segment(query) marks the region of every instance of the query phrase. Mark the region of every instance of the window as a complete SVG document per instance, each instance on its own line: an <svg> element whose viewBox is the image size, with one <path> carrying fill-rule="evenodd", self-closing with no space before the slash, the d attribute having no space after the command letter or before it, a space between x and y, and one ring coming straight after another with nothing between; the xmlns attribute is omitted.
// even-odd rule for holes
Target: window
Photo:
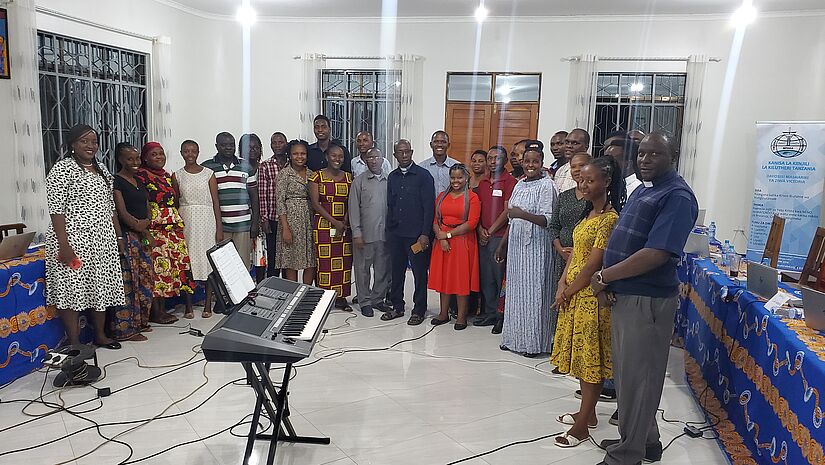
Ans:
<svg viewBox="0 0 825 465"><path fill-rule="evenodd" d="M322 112L331 120L331 137L340 140L355 157L358 152L355 144L358 132L366 130L373 135L376 147L381 150L385 157L392 160L392 144L400 137L401 87L401 72L396 70L340 70L324 69L322 73Z"/></svg>
<svg viewBox="0 0 825 465"><path fill-rule="evenodd" d="M685 100L686 74L661 73L599 73L597 82L596 99L596 110L593 139L593 154L602 149L604 141L611 132L619 130L627 131L640 130L646 133L657 131L666 133L674 137L678 147L680 143Z"/></svg>
<svg viewBox="0 0 825 465"><path fill-rule="evenodd" d="M111 171L115 171L114 147L119 142L129 142L138 147L147 140L147 55L142 53L38 31L38 54L42 128L45 163L47 172L63 153L62 147L69 128L80 123L86 123L99 131L101 160Z"/></svg>
<svg viewBox="0 0 825 465"><path fill-rule="evenodd" d="M540 97L541 74L481 73L448 73L447 80L447 101L458 102L493 102L497 103L538 102Z"/></svg>

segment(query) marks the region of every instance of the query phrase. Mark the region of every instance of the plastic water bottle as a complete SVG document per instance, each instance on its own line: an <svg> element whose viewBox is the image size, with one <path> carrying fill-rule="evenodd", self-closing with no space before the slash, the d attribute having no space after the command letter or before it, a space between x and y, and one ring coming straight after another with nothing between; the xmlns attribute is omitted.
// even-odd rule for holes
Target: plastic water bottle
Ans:
<svg viewBox="0 0 825 465"><path fill-rule="evenodd" d="M724 244L721 245L720 249L721 261L720 265L724 268L729 267L730 265L729 255L730 245L727 239Z"/></svg>
<svg viewBox="0 0 825 465"><path fill-rule="evenodd" d="M734 247L731 243L728 252L729 276L733 278L738 277L738 273L740 264L740 258L736 252Z"/></svg>
<svg viewBox="0 0 825 465"><path fill-rule="evenodd" d="M719 245L719 241L716 238L716 234L717 228L715 222L711 221L709 226L707 228L709 239L709 243L712 245Z"/></svg>

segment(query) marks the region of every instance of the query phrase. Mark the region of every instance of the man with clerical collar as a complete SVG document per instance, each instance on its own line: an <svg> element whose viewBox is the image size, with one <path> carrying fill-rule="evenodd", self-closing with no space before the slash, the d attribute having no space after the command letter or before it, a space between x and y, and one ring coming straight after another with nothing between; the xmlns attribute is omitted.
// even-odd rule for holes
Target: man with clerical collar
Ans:
<svg viewBox="0 0 825 465"><path fill-rule="evenodd" d="M348 172L352 172L351 159L351 154L341 141L335 139L331 139L331 127L329 118L324 115L319 115L314 118L313 129L317 141L309 146L309 150L307 156L307 168L313 171L318 171L327 167L326 152L331 145L335 145L341 147L344 153L344 160L341 169Z"/></svg>
<svg viewBox="0 0 825 465"><path fill-rule="evenodd" d="M439 130L434 132L431 138L430 146L433 156L423 161L421 166L427 170L431 175L434 181L435 196L450 188L450 176L449 172L451 167L459 161L448 156L448 150L450 146L449 136L444 130Z"/></svg>
<svg viewBox="0 0 825 465"><path fill-rule="evenodd" d="M656 419L666 371L675 313L679 304L679 283L677 268L684 246L697 218L699 205L690 187L676 171L677 150L670 136L654 133L643 138L638 150L637 165L643 184L634 191L622 212L604 251L602 269L594 274L590 284L601 308L610 307L613 369L618 400L620 439L601 441L607 455L599 465L621 465L660 460L663 451Z"/></svg>
<svg viewBox="0 0 825 465"><path fill-rule="evenodd" d="M368 171L368 164L367 157L370 150L374 148L374 140L372 134L368 131L360 131L356 137L356 147L360 155L352 160L352 173L354 178L367 171ZM382 155L379 165L387 175L392 169L388 160ZM382 154L379 150L377 154Z"/></svg>
<svg viewBox="0 0 825 465"><path fill-rule="evenodd" d="M387 184L387 196L386 243L391 259L392 266L391 289L390 293L393 310L383 314L381 319L387 321L405 315L404 286L408 262L413 273L415 291L413 296L414 306L412 315L408 321L408 325L418 325L423 322L427 307L428 271L431 253L430 242L432 233L435 207L435 199L433 178L427 170L412 162L413 151L409 140L401 139L394 144L394 154L399 166L389 174Z"/></svg>

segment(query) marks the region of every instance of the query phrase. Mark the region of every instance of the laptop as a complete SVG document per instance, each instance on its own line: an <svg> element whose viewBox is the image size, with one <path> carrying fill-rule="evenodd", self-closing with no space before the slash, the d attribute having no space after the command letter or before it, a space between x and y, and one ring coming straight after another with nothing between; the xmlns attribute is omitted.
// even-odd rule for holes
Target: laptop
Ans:
<svg viewBox="0 0 825 465"><path fill-rule="evenodd" d="M7 260L22 257L26 252L28 248L31 244L35 234L34 232L29 232L27 233L19 234L6 237L0 243L0 260Z"/></svg>
<svg viewBox="0 0 825 465"><path fill-rule="evenodd" d="M705 234L691 233L690 234L684 248L684 252L690 254L694 254L700 257L705 258L709 256L709 236Z"/></svg>
<svg viewBox="0 0 825 465"><path fill-rule="evenodd" d="M695 226L704 226L705 219L706 215L706 209L699 209L698 212L697 219L695 223Z"/></svg>
<svg viewBox="0 0 825 465"><path fill-rule="evenodd" d="M807 326L815 330L821 331L825 331L825 293L807 287L803 287L802 290L805 312L805 322Z"/></svg>
<svg viewBox="0 0 825 465"><path fill-rule="evenodd" d="M778 281L779 271L772 267L754 262L749 262L747 266L747 290L752 293L767 300L771 299L778 291ZM803 301L793 296L787 303L792 306L797 307L802 305Z"/></svg>

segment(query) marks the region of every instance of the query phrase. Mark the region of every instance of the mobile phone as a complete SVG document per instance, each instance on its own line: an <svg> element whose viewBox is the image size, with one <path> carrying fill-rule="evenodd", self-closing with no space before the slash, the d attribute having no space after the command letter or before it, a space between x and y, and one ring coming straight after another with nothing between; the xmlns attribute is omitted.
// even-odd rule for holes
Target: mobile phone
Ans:
<svg viewBox="0 0 825 465"><path fill-rule="evenodd" d="M422 245L417 241L410 247L410 248L413 253L417 254L423 251L424 249Z"/></svg>

